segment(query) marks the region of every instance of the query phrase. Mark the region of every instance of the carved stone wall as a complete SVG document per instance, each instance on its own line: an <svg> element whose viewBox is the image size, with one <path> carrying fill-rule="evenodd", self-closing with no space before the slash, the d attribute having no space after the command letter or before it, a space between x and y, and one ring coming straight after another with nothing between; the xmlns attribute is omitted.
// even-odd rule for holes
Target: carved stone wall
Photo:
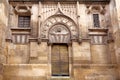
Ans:
<svg viewBox="0 0 120 80"><path fill-rule="evenodd" d="M0 80L26 80L26 79L33 80L119 80L120 76L120 69L119 65L120 61L120 51L119 44L120 46L119 27L119 1L115 0L111 0L110 3L102 1L97 3L93 1L93 3L89 2L88 3L80 1L71 1L73 2L65 1L56 2L50 1L43 1L39 2L35 1L31 2L28 1L20 2L11 1L9 4L9 17L7 13L8 9L7 7L8 3L3 1L7 0L2 0L2 3L0 3L0 12L4 12L0 16L0 63L7 63L0 66L2 66L0 73ZM52 76L52 72L51 67L53 66L51 62L52 46L53 44L61 45L65 44L67 46L69 61L69 76L55 76L57 77ZM19 16L30 16L30 26L26 28L22 27L18 27ZM99 16L98 23L95 23L94 19L93 14L97 14ZM94 26L94 24L98 24L99 22L99 27ZM9 22L7 23L7 18L9 18ZM5 36L7 36L6 43L5 40ZM18 43L14 41L20 42ZM3 75L3 79L2 78Z"/></svg>
<svg viewBox="0 0 120 80"><path fill-rule="evenodd" d="M77 13L76 6L76 5L72 3L70 4L63 3L65 4L58 3L57 2L55 3L51 3L53 2L49 3L51 2L46 3L48 4L44 3L41 5L42 7L41 11L42 9L41 13L41 17L43 21L47 19L49 17L55 14L58 10L58 7L64 15L68 16L74 20L75 22L77 20L76 11Z"/></svg>

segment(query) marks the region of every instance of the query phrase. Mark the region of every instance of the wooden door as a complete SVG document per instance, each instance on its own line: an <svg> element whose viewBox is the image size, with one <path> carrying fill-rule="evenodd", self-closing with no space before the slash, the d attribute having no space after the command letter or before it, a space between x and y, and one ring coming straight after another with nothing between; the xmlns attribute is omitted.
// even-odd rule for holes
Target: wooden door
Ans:
<svg viewBox="0 0 120 80"><path fill-rule="evenodd" d="M52 62L51 60L52 64L52 75L55 76L69 76L69 60L68 47L66 44L61 44L57 45L59 44L54 44L52 47L52 51L51 58Z"/></svg>

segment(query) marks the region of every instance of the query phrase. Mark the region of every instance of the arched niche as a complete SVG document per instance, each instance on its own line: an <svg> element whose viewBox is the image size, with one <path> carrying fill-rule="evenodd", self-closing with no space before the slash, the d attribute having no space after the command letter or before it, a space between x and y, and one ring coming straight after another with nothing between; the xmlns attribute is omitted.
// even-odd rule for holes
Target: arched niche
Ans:
<svg viewBox="0 0 120 80"><path fill-rule="evenodd" d="M69 31L70 39L78 39L78 32L79 28L78 30L77 26L74 21L70 18L64 15L55 15L50 17L46 20L45 20L41 27L41 31L40 36L42 40L46 40L44 39L48 40L50 35L49 36L50 32L49 31L53 30L54 32L53 28L54 29L58 30L58 28L56 27L61 26L63 30L63 27L65 31L66 29L66 32L68 28Z"/></svg>
<svg viewBox="0 0 120 80"><path fill-rule="evenodd" d="M49 31L49 43L70 43L70 32L68 28L64 25L60 24L57 24L53 26Z"/></svg>

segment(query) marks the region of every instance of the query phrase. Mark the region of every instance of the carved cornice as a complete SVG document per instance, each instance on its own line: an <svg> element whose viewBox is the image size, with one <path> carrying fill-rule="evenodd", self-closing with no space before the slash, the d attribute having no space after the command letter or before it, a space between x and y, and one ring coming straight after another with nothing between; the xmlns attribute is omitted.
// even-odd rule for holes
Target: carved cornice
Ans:
<svg viewBox="0 0 120 80"><path fill-rule="evenodd" d="M92 28L94 29L88 29L89 31L89 35L107 35L108 31L108 29L94 28L96 29Z"/></svg>
<svg viewBox="0 0 120 80"><path fill-rule="evenodd" d="M11 28L12 34L30 34L31 28Z"/></svg>
<svg viewBox="0 0 120 80"><path fill-rule="evenodd" d="M29 38L29 42L37 42L39 40L36 38Z"/></svg>
<svg viewBox="0 0 120 80"><path fill-rule="evenodd" d="M78 1L83 3L94 2L103 2L101 3L106 2L104 3L108 2L107 3L111 1L109 0L9 0L9 2L39 2L37 1L46 2L74 2Z"/></svg>

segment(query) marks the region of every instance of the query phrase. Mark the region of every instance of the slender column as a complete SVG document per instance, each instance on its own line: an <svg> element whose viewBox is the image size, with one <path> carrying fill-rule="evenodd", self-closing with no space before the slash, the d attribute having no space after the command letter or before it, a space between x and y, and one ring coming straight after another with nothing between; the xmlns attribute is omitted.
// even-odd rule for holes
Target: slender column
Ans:
<svg viewBox="0 0 120 80"><path fill-rule="evenodd" d="M48 47L48 64L49 68L47 69L49 69L47 77L49 80L51 77L52 71L51 67L52 69L51 58L51 52L52 46L50 44Z"/></svg>
<svg viewBox="0 0 120 80"><path fill-rule="evenodd" d="M80 43L81 41L81 36L82 38L81 33L80 29L81 31L80 24L80 19L79 6L79 1L77 1L77 20L79 31L78 29L79 33L78 32L79 36L78 38Z"/></svg>
<svg viewBox="0 0 120 80"><path fill-rule="evenodd" d="M72 79L74 77L73 70L74 72L73 68L73 63L72 65L73 61L73 60L72 47L70 43L68 46L69 59L69 74Z"/></svg>
<svg viewBox="0 0 120 80"><path fill-rule="evenodd" d="M11 39L11 35L12 37L11 33L11 29L13 26L13 22L12 24L13 20L12 18L13 18L12 6L10 6L9 11L9 13L8 23L7 34L7 39Z"/></svg>
<svg viewBox="0 0 120 80"><path fill-rule="evenodd" d="M41 43L41 17L42 5L40 1L39 3L39 8L38 15L39 19L38 22L39 20L38 25L38 43Z"/></svg>
<svg viewBox="0 0 120 80"><path fill-rule="evenodd" d="M120 33L120 4L119 6L120 0L114 0L110 2L112 3L110 4L114 4L113 8L114 7L113 11L114 10L115 11L114 14L116 14L111 16L113 16L112 23L114 21L113 27L114 33L113 31L114 35L115 38L114 39L115 41L115 45L114 43L115 47L115 53L116 51L115 55L116 53L117 63L120 64L120 56L119 58L120 52L120 43L119 45L120 41L120 35L119 37ZM114 20L115 19L117 20Z"/></svg>
<svg viewBox="0 0 120 80"><path fill-rule="evenodd" d="M11 52L10 45L14 43L12 43L12 38L11 29L13 26L13 22L12 24L13 20L12 17L13 19L13 14L14 14L12 9L14 8L10 5L9 8L9 12L8 16L9 14L8 19L8 26L7 31L6 44L6 55L5 53L6 57L6 63L9 64L10 62L10 61L9 57Z"/></svg>
<svg viewBox="0 0 120 80"><path fill-rule="evenodd" d="M9 22L8 20L9 27L12 27L12 18L13 14L12 10L12 6L10 6L9 11Z"/></svg>
<svg viewBox="0 0 120 80"><path fill-rule="evenodd" d="M120 0L115 0L116 1L112 3L115 3L113 4L117 6L113 6L116 7L117 16L119 27L120 30L120 4L119 6Z"/></svg>

